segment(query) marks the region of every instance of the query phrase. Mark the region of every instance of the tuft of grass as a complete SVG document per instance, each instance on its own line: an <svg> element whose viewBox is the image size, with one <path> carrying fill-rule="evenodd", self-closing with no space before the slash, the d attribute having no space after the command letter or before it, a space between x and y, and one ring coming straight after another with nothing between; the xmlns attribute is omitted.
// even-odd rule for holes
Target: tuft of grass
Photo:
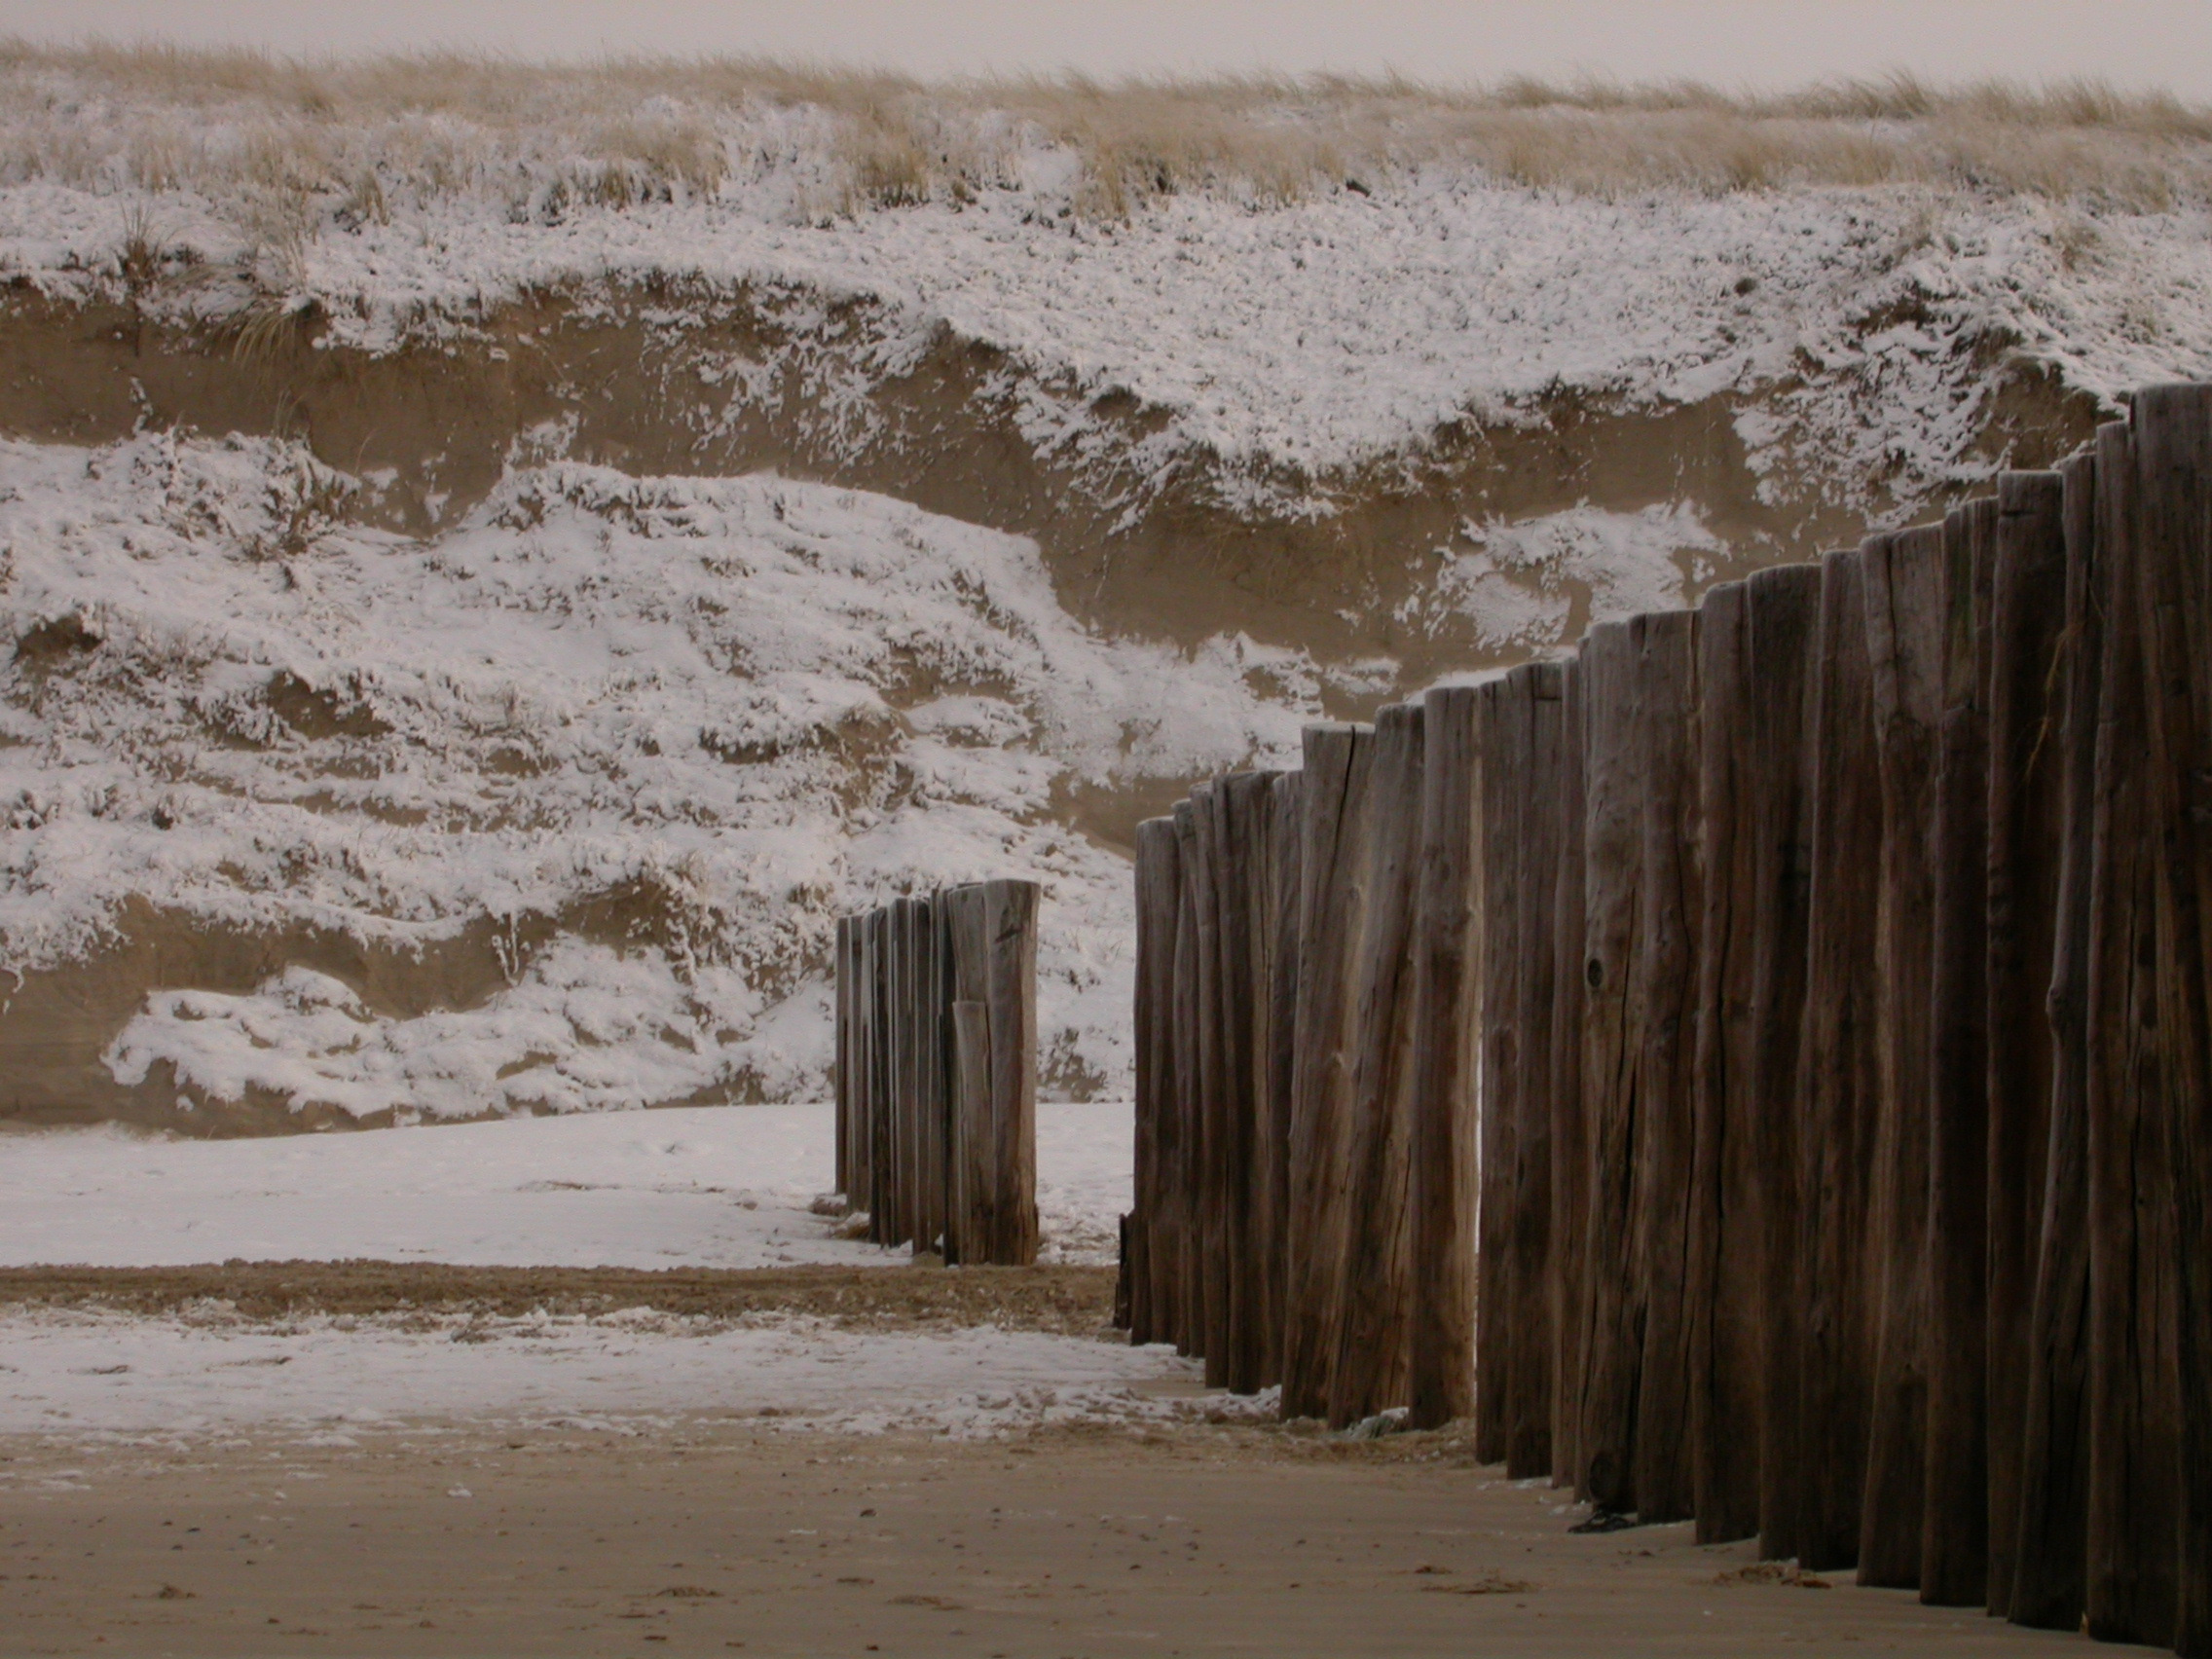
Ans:
<svg viewBox="0 0 2212 1659"><path fill-rule="evenodd" d="M1530 187L1604 197L1680 188L1717 194L1806 186L1940 185L2153 210L2212 196L2212 108L2081 78L2037 87L1998 80L1940 87L1904 72L1765 95L1685 81L1643 84L1514 78L1489 86L1444 87L1399 76L990 77L929 83L900 73L742 57L622 56L558 67L445 50L354 58L294 58L259 51L93 42L64 49L0 39L0 177L199 193L231 214L282 274L326 227L381 222L403 205L472 195L508 203L519 215L711 199L730 184L786 175L793 213L801 219L966 200L1012 177L1021 153L1054 149L1076 162L1071 205L1089 216L1122 217L1163 196L1205 190L1265 206L1447 165Z"/></svg>

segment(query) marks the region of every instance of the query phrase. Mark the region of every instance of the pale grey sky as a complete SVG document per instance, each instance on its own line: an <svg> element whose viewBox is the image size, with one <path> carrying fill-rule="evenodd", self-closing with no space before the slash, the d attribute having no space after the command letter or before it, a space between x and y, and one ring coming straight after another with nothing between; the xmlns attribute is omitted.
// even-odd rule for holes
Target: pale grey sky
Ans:
<svg viewBox="0 0 2212 1659"><path fill-rule="evenodd" d="M2198 0L0 0L0 33L68 41L86 35L256 44L294 53L458 44L535 57L624 52L741 52L900 66L925 74L1075 67L1097 73L1254 68L1373 70L1394 68L1438 81L1593 71L1625 80L1691 76L1732 85L1773 86L1904 66L1940 81L1999 74L2034 80L2087 73L2130 87L2159 86L2212 101L2212 4Z"/></svg>

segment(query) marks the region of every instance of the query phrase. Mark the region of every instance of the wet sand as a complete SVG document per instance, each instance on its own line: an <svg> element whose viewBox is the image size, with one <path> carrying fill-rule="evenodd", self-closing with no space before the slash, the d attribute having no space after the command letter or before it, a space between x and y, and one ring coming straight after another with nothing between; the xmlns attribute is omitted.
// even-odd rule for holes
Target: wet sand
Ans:
<svg viewBox="0 0 2212 1659"><path fill-rule="evenodd" d="M2019 1631L1969 1610L1924 1609L1911 1594L1806 1584L1754 1563L1750 1545L1698 1549L1684 1525L1577 1537L1560 1493L1505 1482L1450 1433L1360 1442L1236 1425L1051 1429L1005 1443L837 1436L749 1419L523 1432L431 1422L324 1445L300 1432L168 1444L0 1441L0 1628L9 1653L337 1654L388 1655L676 1653L955 1655L1408 1654L2087 1653L2082 1639Z"/></svg>

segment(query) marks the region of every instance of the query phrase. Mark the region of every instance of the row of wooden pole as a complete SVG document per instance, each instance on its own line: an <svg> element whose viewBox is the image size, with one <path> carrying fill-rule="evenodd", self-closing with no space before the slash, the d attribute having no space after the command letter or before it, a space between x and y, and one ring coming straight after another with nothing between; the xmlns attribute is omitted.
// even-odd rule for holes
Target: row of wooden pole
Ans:
<svg viewBox="0 0 2212 1659"><path fill-rule="evenodd" d="M1037 1257L1038 1228L1035 1195L1036 949L1038 888L1027 881L999 880L946 889L839 920L836 940L835 1166L839 1190L854 1208L866 1210L870 1241L940 1254L946 1264L1030 1265Z"/></svg>
<svg viewBox="0 0 2212 1659"><path fill-rule="evenodd" d="M2212 386L2154 387L2055 472L2013 472L1942 522L1711 590L1699 608L1594 627L1572 656L1306 735L1303 772L1223 778L1139 831L1136 1206L1125 1230L1131 1336L1201 1353L1216 1383L1283 1387L1283 1413L1346 1422L1398 1405L1425 1425L1471 1417L1480 1455L1644 1522L1694 1518L1703 1541L1758 1537L1762 1553L2042 1626L2212 1654Z"/></svg>

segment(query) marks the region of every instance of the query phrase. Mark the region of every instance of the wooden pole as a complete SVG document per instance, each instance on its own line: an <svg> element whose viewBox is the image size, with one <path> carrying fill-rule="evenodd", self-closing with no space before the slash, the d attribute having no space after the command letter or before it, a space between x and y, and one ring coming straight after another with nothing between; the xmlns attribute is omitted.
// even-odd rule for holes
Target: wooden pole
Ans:
<svg viewBox="0 0 2212 1659"><path fill-rule="evenodd" d="M1929 1082L1932 1116L1929 1259L1930 1330L1927 1470L1920 1584L1922 1602L1949 1605L1985 1605L1988 1528L1987 1402L1987 1053L1986 940L1988 763L1986 677L1994 573L1996 501L1988 498L1952 511L1943 524L1943 702L1936 792Z"/></svg>
<svg viewBox="0 0 2212 1659"><path fill-rule="evenodd" d="M1180 873L1172 820L1152 818L1138 825L1136 850L1137 964L1134 1014L1136 1121L1137 1228L1147 1271L1132 1302L1132 1343L1172 1342L1172 1311L1177 1254L1166 1203L1166 1171L1176 1156L1172 1016L1176 899Z"/></svg>
<svg viewBox="0 0 2212 1659"><path fill-rule="evenodd" d="M871 1157L870 1241L887 1247L897 1241L891 1230L895 1224L897 1151L894 1138L893 1085L894 1068L890 1027L891 984L891 911L881 905L867 915L864 932L867 970L865 979L867 1002L868 1079Z"/></svg>
<svg viewBox="0 0 2212 1659"><path fill-rule="evenodd" d="M1289 1181L1291 1225L1287 1239L1288 1299L1281 1410L1286 1419L1325 1416L1336 1327L1334 1302L1344 1245L1344 1169L1348 1151L1351 1026L1357 941L1363 930L1366 905L1361 873L1366 860L1369 784L1374 743L1373 728L1338 725L1307 727L1303 743L1301 928Z"/></svg>
<svg viewBox="0 0 2212 1659"><path fill-rule="evenodd" d="M2177 1653L2212 1655L2212 967L2205 959L2212 938L2212 386L2158 386L2139 389L2135 399L2135 555L2149 657L2152 796L2158 870L2157 941L2160 1044L2170 1114L2166 1127L2176 1242L2175 1309L2180 1538L2174 1636Z"/></svg>
<svg viewBox="0 0 2212 1659"><path fill-rule="evenodd" d="M986 994L989 1020L994 1234L990 1263L1025 1267L1035 1262L1039 1243L1035 1190L1035 1118L1037 1060L1035 978L1039 887L1023 880L993 880L982 885L989 949Z"/></svg>
<svg viewBox="0 0 2212 1659"><path fill-rule="evenodd" d="M2032 885L2013 889L2013 937L2023 943L2020 989L2043 991L1992 1039L2033 1050L2043 1099L2043 1185L2034 1195L2027 1263L2028 1332L2011 1618L2041 1628L2078 1630L2085 1609L2086 1421L2086 1124L2083 1099L2059 1071L2049 1002L2061 928L2069 788L2064 709L2068 559L2064 479L2056 471L2002 475L1992 637L1993 807L2009 789L2035 876Z"/></svg>
<svg viewBox="0 0 2212 1659"><path fill-rule="evenodd" d="M1580 1424L1584 1347L1588 1323L1585 1272L1590 1159L1582 1081L1584 1032L1585 939L1584 674L1579 656L1562 665L1562 749L1558 763L1560 840L1556 867L1548 873L1554 924L1554 1014L1550 1056L1553 1118L1551 1208L1554 1230L1548 1275L1552 1307L1552 1480L1556 1486L1575 1487L1581 1479Z"/></svg>
<svg viewBox="0 0 2212 1659"><path fill-rule="evenodd" d="M1195 878L1197 813L1188 797L1173 808L1179 874L1173 1014L1175 1063L1173 1067L1178 1156L1172 1168L1174 1224L1180 1240L1176 1253L1181 1274L1176 1293L1175 1344L1182 1354L1202 1357L1204 1339L1201 1199L1198 1180L1202 1149L1199 1105L1199 941Z"/></svg>
<svg viewBox="0 0 2212 1659"><path fill-rule="evenodd" d="M1229 1299L1227 1384L1233 1392L1252 1394L1261 1388L1265 1347L1264 1294L1258 1272L1259 1193L1257 1187L1258 1125L1266 1061L1265 996L1266 812L1273 778L1272 771L1232 774L1217 786L1215 810L1221 827L1222 979L1225 1027L1222 1173L1222 1202Z"/></svg>
<svg viewBox="0 0 2212 1659"><path fill-rule="evenodd" d="M1271 1385L1282 1382L1289 1312L1289 1236L1297 1219L1291 1210L1290 1178L1297 1044L1297 995L1300 970L1303 800L1303 774L1277 773L1271 790L1272 940L1270 957L1270 1064L1264 1133L1267 1151L1264 1179L1269 1221L1262 1266L1268 1300L1265 1382Z"/></svg>
<svg viewBox="0 0 2212 1659"><path fill-rule="evenodd" d="M1643 1309L1633 1440L1635 1509L1644 1524L1688 1519L1694 1506L1689 1401L1691 1362L1687 1305L1689 1199L1693 1161L1697 935L1702 909L1697 813L1696 612L1671 610L1634 619L1640 646L1636 729L1644 754L1641 830L1642 866L1629 1005L1639 1051L1634 1088L1632 1301Z"/></svg>
<svg viewBox="0 0 2212 1659"><path fill-rule="evenodd" d="M2086 1069L2089 1174L2086 1223L2090 1240L2089 1489L2087 1497L2085 1596L2089 1633L2101 1640L2173 1645L2180 1553L2178 1461L2181 1456L2175 1318L2178 1249L2167 1158L2169 1099L2159 1038L2158 955L2151 782L2141 758L2149 723L2146 649L2134 524L2135 461L2132 434L2124 422L2100 426L2096 439L2095 549L2085 625L2100 645L2089 837L2087 1026L2096 1036Z"/></svg>
<svg viewBox="0 0 2212 1659"><path fill-rule="evenodd" d="M1857 1576L1862 1585L1919 1588L1927 1459L1928 1248L1932 1113L1930 1103L1934 890L1932 832L1943 686L1943 534L1939 527L1870 538L1862 554L1881 802L1882 841L1877 988L1879 1080L1869 1261L1874 1370Z"/></svg>
<svg viewBox="0 0 2212 1659"><path fill-rule="evenodd" d="M1222 919L1225 862L1217 782L1195 787L1191 796L1194 834L1187 855L1193 887L1198 944L1197 1117L1198 1156L1194 1239L1198 1247L1205 1384L1212 1389L1227 1386L1230 1356L1231 1311L1226 1207L1229 1066L1232 1060L1223 968Z"/></svg>
<svg viewBox="0 0 2212 1659"><path fill-rule="evenodd" d="M1480 1194L1478 1204L1475 1457L1484 1462L1506 1462L1510 1422L1515 1416L1510 1359L1521 1335L1514 1327L1513 1259L1514 1187L1520 1089L1525 1077L1521 1050L1521 919L1527 879L1521 866L1520 809L1527 790L1531 710L1526 683L1510 677L1486 682L1476 692L1482 819L1484 961L1496 969L1482 977L1480 1014L1482 1040L1478 1100Z"/></svg>
<svg viewBox="0 0 2212 1659"><path fill-rule="evenodd" d="M1412 1286L1410 1187L1415 1016L1413 933L1423 781L1424 738L1421 705L1394 705L1380 712L1375 726L1370 837L1364 876L1367 903L1357 982L1345 1237L1339 1279L1337 1344L1330 1376L1329 1420L1340 1427L1409 1401Z"/></svg>
<svg viewBox="0 0 2212 1659"><path fill-rule="evenodd" d="M1805 1345L1799 1286L1802 1244L1800 1048L1805 1014L1812 868L1812 747L1807 734L1817 676L1815 661L1825 573L1818 566L1791 566L1757 572L1747 585L1748 682L1757 689L1750 704L1753 851L1751 1119L1759 1182L1759 1549L1764 1559L1789 1559L1801 1554L1807 1514L1805 1430L1800 1408Z"/></svg>
<svg viewBox="0 0 2212 1659"><path fill-rule="evenodd" d="M1759 1531L1760 1446L1758 1423L1761 1218L1752 1080L1752 1007L1758 836L1753 784L1753 703L1768 692L1750 679L1750 594L1741 582L1712 588L1703 599L1698 633L1698 806L1704 871L1696 1028L1693 1167L1689 1241L1690 1420L1696 1538L1704 1545L1753 1536Z"/></svg>
<svg viewBox="0 0 2212 1659"><path fill-rule="evenodd" d="M1562 670L1557 663L1537 663L1513 672L1526 681L1530 738L1521 807L1517 937L1520 1079L1516 1093L1515 1157L1511 1288L1515 1339L1508 1350L1509 1400L1506 1460L1509 1479L1530 1479L1551 1473L1552 1363L1554 1341L1551 1325L1552 1052L1557 972L1553 880L1562 830L1559 777L1563 723Z"/></svg>
<svg viewBox="0 0 2212 1659"><path fill-rule="evenodd" d="M1797 1090L1804 1104L1800 1152L1798 1291L1802 1321L1799 1415L1802 1468L1799 1561L1811 1571L1856 1567L1872 1389L1866 1243L1879 1076L1876 970L1881 828L1861 555L1853 550L1824 557L1812 721L1812 854L1806 998Z"/></svg>
<svg viewBox="0 0 2212 1659"><path fill-rule="evenodd" d="M1637 1034L1629 1003L1642 867L1641 809L1643 752L1634 715L1641 631L1618 622L1593 627L1584 640L1579 665L1584 723L1585 871L1582 1075L1586 1147L1581 1358L1575 1491L1604 1513L1635 1510L1631 1458L1642 1311L1630 1301Z"/></svg>
<svg viewBox="0 0 2212 1659"><path fill-rule="evenodd" d="M834 1178L837 1191L850 1198L853 1189L855 1143L851 1121L852 1097L850 1049L854 1028L851 1006L855 977L850 957L852 918L843 916L836 920L834 938L834 1022L832 1075L834 1142Z"/></svg>
<svg viewBox="0 0 2212 1659"><path fill-rule="evenodd" d="M1414 1283L1411 1376L1412 1418L1417 1426L1433 1428L1472 1414L1475 1407L1476 1085L1482 978L1483 868L1479 831L1483 820L1475 690L1453 686L1428 692L1423 703L1424 755L1418 910L1412 1195Z"/></svg>
<svg viewBox="0 0 2212 1659"><path fill-rule="evenodd" d="M2046 1186L2053 1054L2045 1005L2049 983L2063 804L2057 745L2046 719L2046 690L2051 672L2051 643L2063 619L2063 552L2055 476L2040 474L2032 530L2018 509L2024 499L2018 475L2001 478L1996 587L1991 637L1989 863L1989 1255L1990 1609L2002 1617L2012 1612L2022 1523L2035 1288ZM2034 573L2026 593L2015 596L2024 560Z"/></svg>

